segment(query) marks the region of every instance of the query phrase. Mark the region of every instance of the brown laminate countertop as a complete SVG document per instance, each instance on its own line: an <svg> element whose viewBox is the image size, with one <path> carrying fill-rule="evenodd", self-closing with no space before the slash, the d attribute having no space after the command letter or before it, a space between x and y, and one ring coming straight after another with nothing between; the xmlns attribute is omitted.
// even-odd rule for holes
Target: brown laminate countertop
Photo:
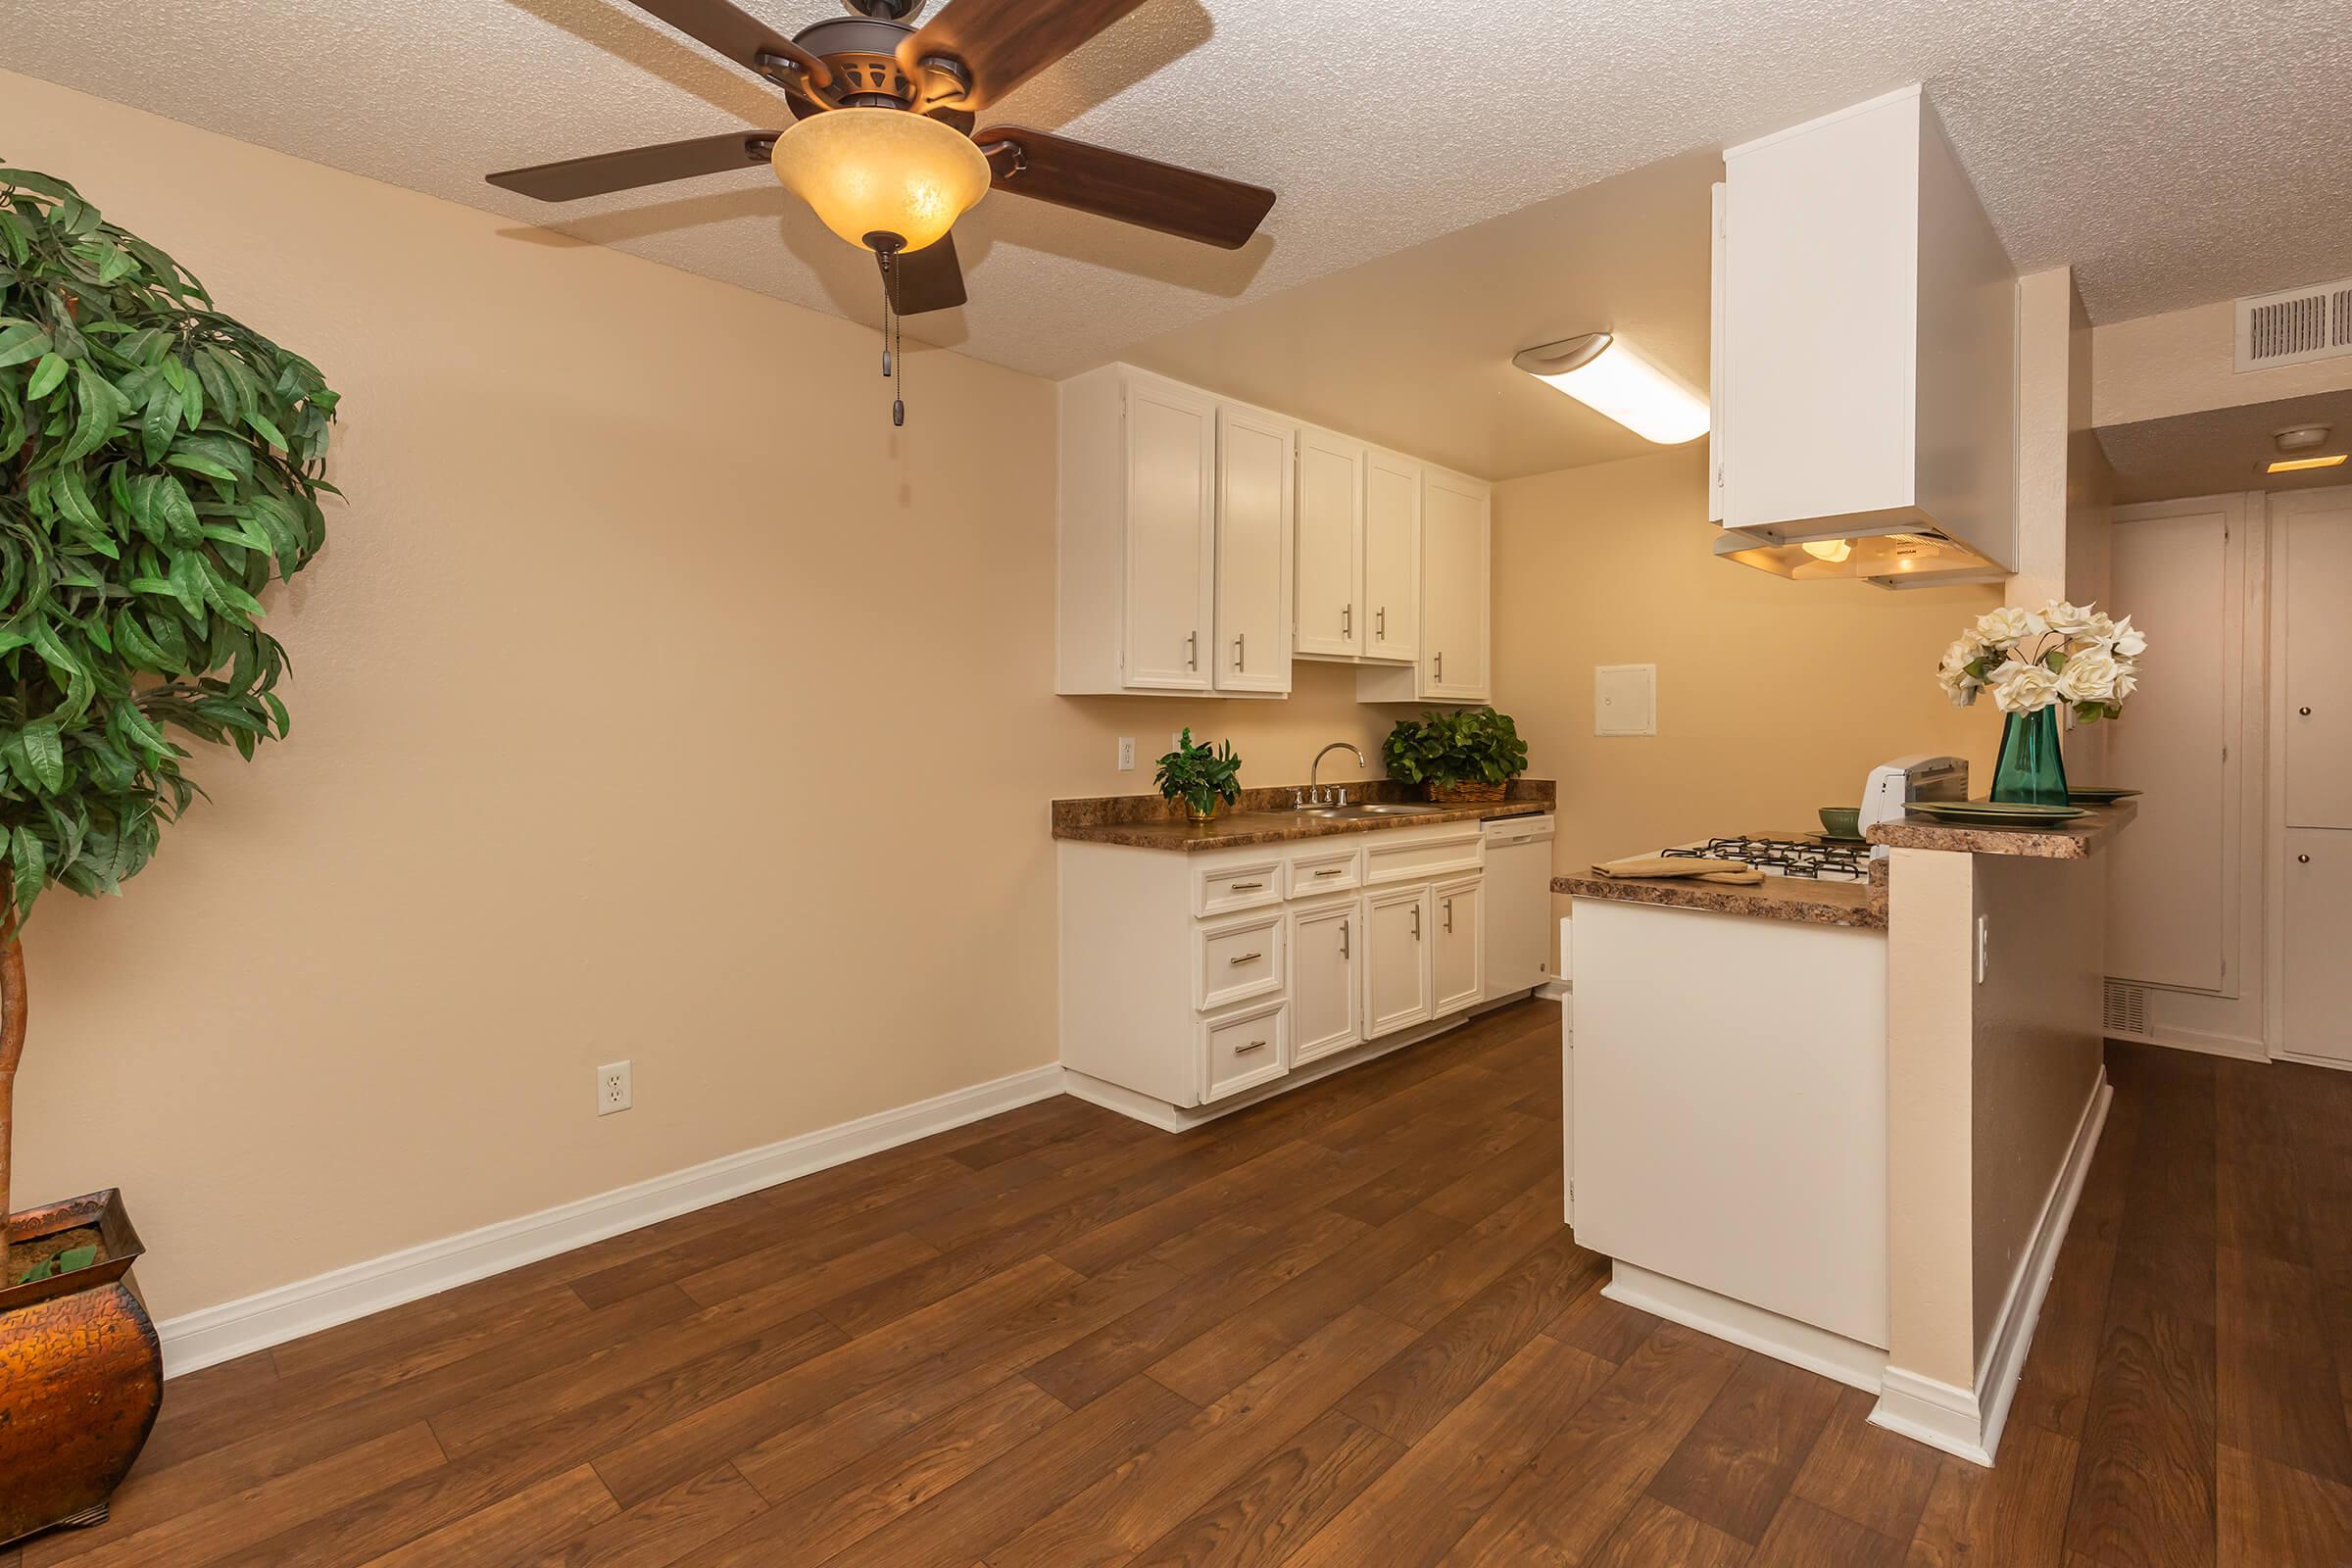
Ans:
<svg viewBox="0 0 2352 1568"><path fill-rule="evenodd" d="M1866 835L1872 844L1899 848L2062 859L2084 859L2135 817L2136 802L2128 800L2109 807L2084 808L2087 814L2055 827L2029 828L1938 822L1915 815L1873 825Z"/></svg>
<svg viewBox="0 0 2352 1568"><path fill-rule="evenodd" d="M1825 882L1804 878L1768 875L1760 885L1722 884L1684 878L1612 878L1593 873L1554 877L1551 892L1571 897L1642 904L1793 922L1878 930L1887 927L1886 873L1885 860L1874 861L1868 883Z"/></svg>
<svg viewBox="0 0 2352 1568"><path fill-rule="evenodd" d="M1122 796L1053 802L1053 836L1058 840L1185 853L1195 853L1409 827L1544 813L1554 809L1557 789L1551 780L1512 780L1504 801L1463 804L1409 815L1333 819L1308 816L1288 808L1294 786L1246 790L1237 808L1205 824L1191 824L1157 796ZM1386 779L1348 784L1350 803L1385 804L1418 802L1417 793Z"/></svg>

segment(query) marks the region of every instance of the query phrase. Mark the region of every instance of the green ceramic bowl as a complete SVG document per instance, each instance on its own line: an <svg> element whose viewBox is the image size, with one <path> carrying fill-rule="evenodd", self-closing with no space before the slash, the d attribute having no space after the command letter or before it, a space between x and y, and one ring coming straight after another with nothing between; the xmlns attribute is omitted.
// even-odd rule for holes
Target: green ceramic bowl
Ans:
<svg viewBox="0 0 2352 1568"><path fill-rule="evenodd" d="M1818 815L1827 836L1834 838L1856 839L1861 837L1858 822L1859 808L1853 807L1827 807L1818 809Z"/></svg>

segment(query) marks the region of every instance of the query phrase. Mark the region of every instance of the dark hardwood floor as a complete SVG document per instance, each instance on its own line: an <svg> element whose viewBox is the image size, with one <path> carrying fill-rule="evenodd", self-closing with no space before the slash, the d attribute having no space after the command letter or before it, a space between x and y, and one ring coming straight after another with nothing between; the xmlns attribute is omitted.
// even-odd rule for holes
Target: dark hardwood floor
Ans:
<svg viewBox="0 0 2352 1568"><path fill-rule="evenodd" d="M1602 1299L1603 1263L1561 1229L1556 1008L1534 1003L1179 1138L1057 1099L172 1382L156 1436L105 1527L33 1541L0 1565L726 1564L911 1568L1267 1565L1353 1568L1525 1564L2129 1568L2352 1564L2352 1076L2115 1048L2116 1102L1998 1458L1987 1472L1868 1427L1866 1396Z"/></svg>

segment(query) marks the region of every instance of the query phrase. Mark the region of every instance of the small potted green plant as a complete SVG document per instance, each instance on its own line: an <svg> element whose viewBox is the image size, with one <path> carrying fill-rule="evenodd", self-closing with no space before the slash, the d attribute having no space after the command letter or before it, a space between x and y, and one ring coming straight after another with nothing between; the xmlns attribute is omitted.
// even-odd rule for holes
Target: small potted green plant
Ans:
<svg viewBox="0 0 2352 1568"><path fill-rule="evenodd" d="M1182 732L1177 748L1159 759L1155 782L1165 800L1183 802L1191 821L1201 824L1211 820L1220 802L1230 806L1239 798L1238 773L1241 761L1228 741L1213 746L1193 742L1189 727Z"/></svg>
<svg viewBox="0 0 2352 1568"><path fill-rule="evenodd" d="M1420 785L1427 800L1473 803L1503 800L1509 780L1524 772L1529 756L1510 716L1488 708L1453 711L1432 710L1418 719L1399 719L1382 745L1383 760L1390 779Z"/></svg>

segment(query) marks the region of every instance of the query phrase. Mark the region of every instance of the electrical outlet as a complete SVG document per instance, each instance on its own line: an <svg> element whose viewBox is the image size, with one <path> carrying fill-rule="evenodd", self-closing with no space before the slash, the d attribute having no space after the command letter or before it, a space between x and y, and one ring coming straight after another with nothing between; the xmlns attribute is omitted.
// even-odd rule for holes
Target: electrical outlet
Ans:
<svg viewBox="0 0 2352 1568"><path fill-rule="evenodd" d="M629 1109L632 1104L631 1062L624 1060L603 1065L597 1069L597 1112L600 1116Z"/></svg>
<svg viewBox="0 0 2352 1568"><path fill-rule="evenodd" d="M1132 771L1136 765L1136 746L1135 737L1122 737L1117 740L1117 769L1121 771Z"/></svg>
<svg viewBox="0 0 2352 1568"><path fill-rule="evenodd" d="M1980 985L1984 984L1988 973L1989 957L1989 931L1988 916L1980 914L1977 920L1976 981Z"/></svg>

